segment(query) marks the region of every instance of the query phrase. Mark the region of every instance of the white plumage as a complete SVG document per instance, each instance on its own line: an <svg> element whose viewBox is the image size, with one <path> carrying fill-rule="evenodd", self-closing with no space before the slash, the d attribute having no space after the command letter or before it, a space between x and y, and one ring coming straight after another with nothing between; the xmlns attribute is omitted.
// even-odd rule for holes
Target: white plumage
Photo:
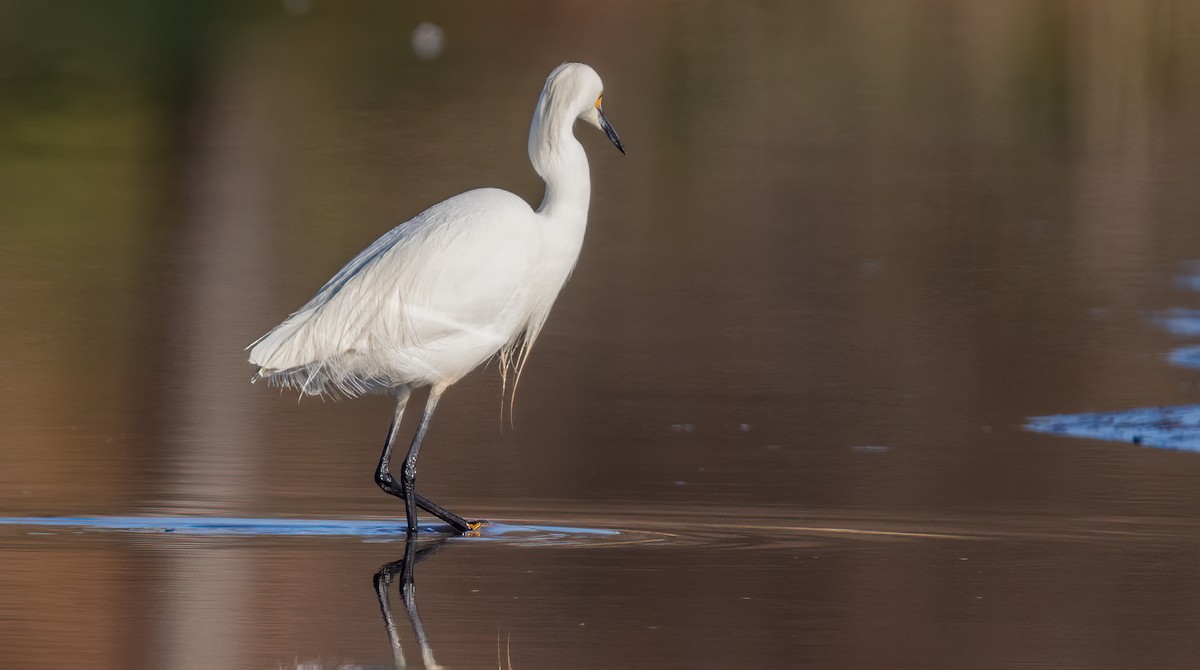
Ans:
<svg viewBox="0 0 1200 670"><path fill-rule="evenodd" d="M497 189L480 189L457 196L433 207L383 236L351 261L321 289L313 299L254 345L249 359L261 367L259 377L312 394L326 392L330 386L348 395L391 389L404 384L419 386L453 383L496 352L512 344L527 327L540 325L549 309L532 285L543 279L538 269L557 261L528 242L542 238L529 205L514 195Z"/></svg>
<svg viewBox="0 0 1200 670"><path fill-rule="evenodd" d="M585 230L590 196L589 168L585 152L572 133L577 118L605 131L621 152L625 151L601 110L601 80L589 66L566 62L551 73L539 98L529 134L529 158L547 186L543 202L536 212L518 196L499 189L478 189L447 199L386 233L349 262L306 304L250 346L249 362L260 367L255 378L307 394L393 392L399 396L397 413L376 478L391 479L386 467L392 438L410 391L428 385L432 390L422 425L410 451L411 467L427 420L442 391L498 352L503 372L519 372L579 254Z"/></svg>

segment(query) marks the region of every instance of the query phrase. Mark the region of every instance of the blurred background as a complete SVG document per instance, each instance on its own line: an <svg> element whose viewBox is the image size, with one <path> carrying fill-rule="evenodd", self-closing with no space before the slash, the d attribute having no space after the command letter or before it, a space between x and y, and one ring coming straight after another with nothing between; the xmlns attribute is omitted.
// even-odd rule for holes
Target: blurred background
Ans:
<svg viewBox="0 0 1200 670"><path fill-rule="evenodd" d="M1196 656L1199 588L1181 570L1196 560L1197 455L1023 431L1029 417L1199 402L1196 373L1171 356L1200 331L1160 327L1199 306L1200 2L1174 1L927 0L762 2L536 2L3 0L0 20L0 516L159 515L394 517L402 510L371 481L393 403L385 397L330 403L253 385L244 347L300 305L360 248L433 203L479 185L510 189L537 206L542 191L524 150L532 108L547 73L564 59L590 63L605 81L605 111L630 151L624 158L587 126L576 129L591 158L594 200L582 257L530 359L509 421L494 364L450 389L420 459L423 493L467 516L670 531L685 516L708 540L684 549L523 550L463 543L428 563L425 621L447 667L492 667L503 622L517 667L1083 667L1183 667ZM369 586L370 573L401 550L349 542L188 540L0 533L0 664L9 667L258 667L391 662ZM791 549L730 551L728 529L804 524L814 519L904 533L949 526L971 537L1008 529L982 552L1000 572L977 578L946 571L966 554L936 542L836 545L833 563L798 567ZM1011 597L995 610L966 609L954 598L983 583ZM1115 545L1113 525L1163 530L1154 544ZM718 598L764 602L743 612ZM495 602L469 597L491 584Z"/></svg>

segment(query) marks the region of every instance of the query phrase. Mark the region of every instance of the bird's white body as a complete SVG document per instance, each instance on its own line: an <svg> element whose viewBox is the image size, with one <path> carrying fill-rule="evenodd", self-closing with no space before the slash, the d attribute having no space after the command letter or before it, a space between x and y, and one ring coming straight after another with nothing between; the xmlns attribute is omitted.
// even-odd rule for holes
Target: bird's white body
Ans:
<svg viewBox="0 0 1200 670"><path fill-rule="evenodd" d="M309 302L252 345L249 360L260 368L257 376L310 395L336 391L347 395L426 386L444 389L499 352L502 370L519 369L578 258L586 226L591 186L587 158L572 130L576 118L604 128L621 148L599 110L600 80L588 66L566 63L552 73L538 102L530 132L529 153L534 167L546 182L546 196L537 211L516 195L499 189L476 189L441 202L385 234L342 268Z"/></svg>
<svg viewBox="0 0 1200 670"><path fill-rule="evenodd" d="M305 305L253 346L249 359L263 369L261 375L310 394L333 389L351 395L408 385L450 385L499 351L511 352L526 331L535 336L578 257L586 218L572 222L546 221L519 197L500 189L478 189L445 200L384 235L350 262Z"/></svg>

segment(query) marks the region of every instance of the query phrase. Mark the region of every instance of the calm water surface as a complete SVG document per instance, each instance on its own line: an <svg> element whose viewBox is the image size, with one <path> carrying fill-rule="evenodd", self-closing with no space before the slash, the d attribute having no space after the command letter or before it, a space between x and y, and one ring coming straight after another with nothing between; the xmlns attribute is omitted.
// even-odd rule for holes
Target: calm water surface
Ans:
<svg viewBox="0 0 1200 670"><path fill-rule="evenodd" d="M0 10L0 402L0 666L19 668L701 668L1193 668L1200 649L1200 442L1194 357L1200 338L1200 80L1200 3L933 2L693 3L201 3L17 2ZM476 536L448 539L431 526L412 547L396 532L403 510L371 482L392 405L387 397L323 403L251 384L243 347L299 305L358 249L433 202L477 185L505 187L536 203L541 188L524 155L529 118L544 76L565 58L590 62L606 80L605 110L630 151L622 158L601 134L579 129L592 164L594 200L584 253L532 356L510 415L493 365L448 391L421 456L421 490L453 510L495 522ZM421 61L409 36L425 20L444 30L443 52Z"/></svg>

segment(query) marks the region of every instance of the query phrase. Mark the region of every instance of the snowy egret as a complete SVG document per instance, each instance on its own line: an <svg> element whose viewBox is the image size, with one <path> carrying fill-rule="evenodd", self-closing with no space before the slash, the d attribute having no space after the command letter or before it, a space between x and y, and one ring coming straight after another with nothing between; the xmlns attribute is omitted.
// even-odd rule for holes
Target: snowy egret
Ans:
<svg viewBox="0 0 1200 670"><path fill-rule="evenodd" d="M589 165L584 150L572 133L576 119L601 129L623 154L623 145L602 111L602 81L590 66L564 62L549 75L535 107L528 140L529 159L545 184L545 196L536 212L521 198L504 190L485 188L462 193L432 207L380 237L335 274L309 302L251 345L249 361L260 368L254 377L310 395L394 393L398 400L374 478L382 490L404 500L408 533L416 532L418 507L442 519L460 533L479 527L414 492L418 452L443 391L497 353L503 378L516 380L560 290L577 261L585 230L590 197ZM388 465L393 444L411 391L428 386L430 392L397 482Z"/></svg>

